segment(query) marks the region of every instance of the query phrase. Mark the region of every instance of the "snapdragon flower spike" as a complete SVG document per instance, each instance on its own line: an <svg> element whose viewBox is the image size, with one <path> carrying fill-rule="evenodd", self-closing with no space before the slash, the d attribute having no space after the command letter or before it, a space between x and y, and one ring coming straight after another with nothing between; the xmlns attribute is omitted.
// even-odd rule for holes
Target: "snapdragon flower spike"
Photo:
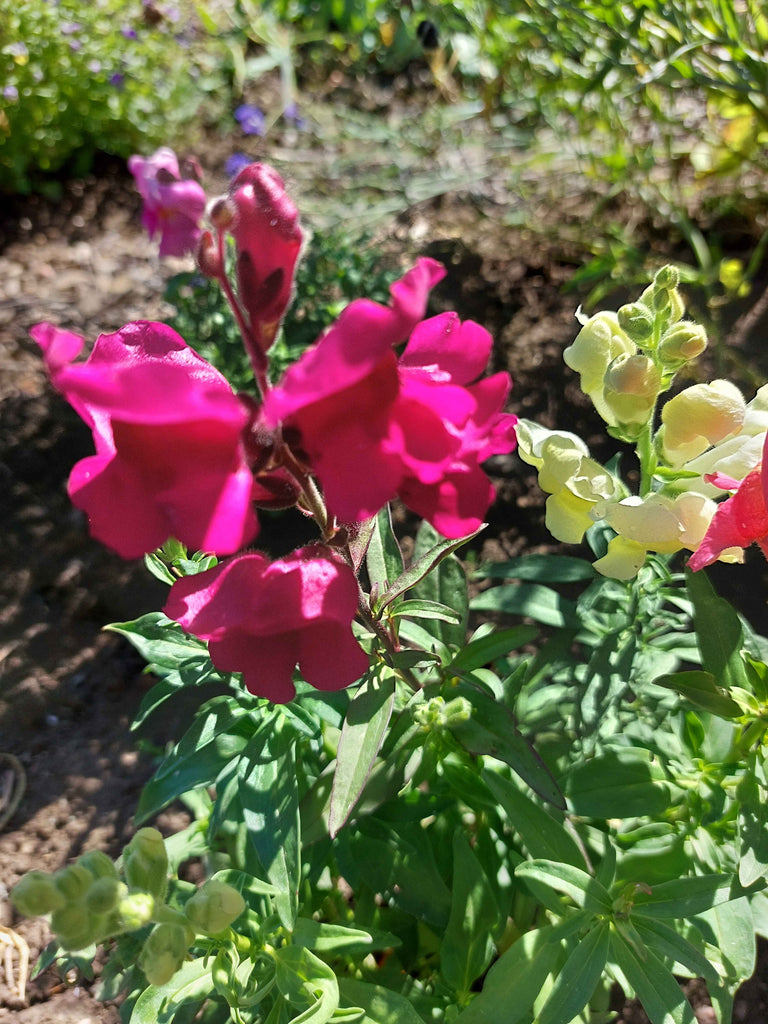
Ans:
<svg viewBox="0 0 768 1024"><path fill-rule="evenodd" d="M222 554L232 553L256 536L257 522L252 506L253 478L247 463L242 438L251 416L222 375L194 352L174 330L160 323L138 321L98 338L86 362L72 363L83 339L48 324L37 325L31 332L44 351L51 380L93 431L96 454L76 463L68 482L72 502L87 514L92 535L126 558L136 558L161 546L171 536L190 547Z"/></svg>
<svg viewBox="0 0 768 1024"><path fill-rule="evenodd" d="M358 606L358 585L352 570L327 548L317 544L300 549L285 558L271 562L258 552L237 556L199 574L175 581L163 612L195 636L208 641L211 660L221 672L241 672L248 691L277 703L287 703L296 695L292 675L297 663L305 680L317 689L329 691L341 689L358 680L368 668L368 659L355 640L350 626Z"/></svg>
<svg viewBox="0 0 768 1024"><path fill-rule="evenodd" d="M491 455L513 449L515 417L500 413L510 384L505 373L469 385L485 369L492 343L489 333L473 322L461 323L455 313L446 313L422 323L429 289L444 276L444 268L434 260L424 259L391 288L392 302L386 307L364 299L351 303L316 345L295 364L265 399L265 417L274 427L282 423L283 435L321 483L329 511L344 522L356 522L374 515L389 500L398 495L448 537L458 537L477 529L493 497L492 486L478 465ZM408 340L400 361L392 348Z"/></svg>
<svg viewBox="0 0 768 1024"><path fill-rule="evenodd" d="M128 159L128 167L135 179L137 188L144 202L142 221L151 238L160 233L159 256L182 256L194 251L201 234L201 222L207 202L206 195L198 180L194 178L183 178L175 152L166 147L161 147L151 156L145 159L135 154Z"/></svg>
<svg viewBox="0 0 768 1024"><path fill-rule="evenodd" d="M286 192L283 180L270 166L254 162L241 170L230 185L230 196L235 208L234 221L229 229L235 240L237 249L236 267L239 297L247 313L255 342L264 353L270 348L275 339L280 322L291 300L295 268L303 241L303 233L299 224L298 211Z"/></svg>

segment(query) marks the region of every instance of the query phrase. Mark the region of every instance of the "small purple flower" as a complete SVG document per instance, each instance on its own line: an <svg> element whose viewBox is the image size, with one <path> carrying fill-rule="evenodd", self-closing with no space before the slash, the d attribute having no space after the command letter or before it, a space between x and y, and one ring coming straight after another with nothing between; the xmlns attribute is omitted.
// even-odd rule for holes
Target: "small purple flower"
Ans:
<svg viewBox="0 0 768 1024"><path fill-rule="evenodd" d="M72 38L69 42L70 49L75 52L79 51L82 47L81 41Z"/></svg>
<svg viewBox="0 0 768 1024"><path fill-rule="evenodd" d="M136 30L129 25L123 25L120 30L123 37L130 40L137 39L138 37Z"/></svg>
<svg viewBox="0 0 768 1024"><path fill-rule="evenodd" d="M286 121L293 125L297 131L303 131L307 129L307 122L299 113L296 102L291 102L284 108L283 115Z"/></svg>
<svg viewBox="0 0 768 1024"><path fill-rule="evenodd" d="M234 115L240 126L244 134L251 135L263 135L265 131L265 118L263 112L258 108L252 105L246 104L242 104L235 110Z"/></svg>
<svg viewBox="0 0 768 1024"><path fill-rule="evenodd" d="M230 156L225 163L225 172L230 178L234 178L244 167L249 165L252 161L250 157L240 151Z"/></svg>
<svg viewBox="0 0 768 1024"><path fill-rule="evenodd" d="M11 44L6 48L6 52L13 56L16 63L26 63L25 58L28 58L29 52L26 46L23 42L16 42Z"/></svg>
<svg viewBox="0 0 768 1024"><path fill-rule="evenodd" d="M3 90L3 96L6 100L11 101L17 101L19 97L18 89L13 85L7 85Z"/></svg>
<svg viewBox="0 0 768 1024"><path fill-rule="evenodd" d="M72 35L78 33L82 28L82 24L75 22L64 22L61 26L61 31L63 35Z"/></svg>
<svg viewBox="0 0 768 1024"><path fill-rule="evenodd" d="M123 73L119 72L115 72L110 76L108 80L110 85L118 89L122 89L124 87L124 83L125 77Z"/></svg>

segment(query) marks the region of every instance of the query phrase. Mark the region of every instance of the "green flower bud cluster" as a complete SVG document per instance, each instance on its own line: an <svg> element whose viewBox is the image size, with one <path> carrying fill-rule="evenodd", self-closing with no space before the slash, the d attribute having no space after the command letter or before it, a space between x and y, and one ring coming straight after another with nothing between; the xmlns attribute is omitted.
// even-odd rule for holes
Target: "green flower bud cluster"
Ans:
<svg viewBox="0 0 768 1024"><path fill-rule="evenodd" d="M12 898L17 910L27 916L50 915L52 929L64 950L79 950L108 938L154 925L143 946L138 960L150 984L159 986L168 982L182 964L197 934L216 936L224 932L245 909L245 902L238 890L216 879L209 880L189 899L182 911L165 904L168 887L168 856L161 833L154 828L141 828L125 848L122 857L123 881L116 866L107 855L99 851L87 852L74 863L53 874L31 871L21 879L13 891Z"/></svg>
<svg viewBox="0 0 768 1024"><path fill-rule="evenodd" d="M683 320L684 304L678 289L679 273L675 267L667 266L657 272L652 283L636 301L623 306L615 313L601 312L590 318L580 317L583 326L574 343L564 351L565 362L580 374L581 388L591 399L597 410L612 430L612 434L625 440L637 440L651 421L659 395L668 389L676 372L689 360L701 354L707 344L706 333L698 324Z"/></svg>
<svg viewBox="0 0 768 1024"><path fill-rule="evenodd" d="M455 725L470 719L473 707L465 697L457 697L446 702L442 696L436 696L417 708L414 713L414 720L424 732L449 729Z"/></svg>

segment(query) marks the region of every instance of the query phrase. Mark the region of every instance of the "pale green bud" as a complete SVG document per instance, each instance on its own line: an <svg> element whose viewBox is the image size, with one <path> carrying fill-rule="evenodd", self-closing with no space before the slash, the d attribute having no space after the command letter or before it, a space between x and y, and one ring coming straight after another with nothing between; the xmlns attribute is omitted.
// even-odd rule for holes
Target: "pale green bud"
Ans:
<svg viewBox="0 0 768 1024"><path fill-rule="evenodd" d="M641 303L631 303L620 307L617 313L619 325L630 339L637 344L642 346L653 334L653 314L647 306Z"/></svg>
<svg viewBox="0 0 768 1024"><path fill-rule="evenodd" d="M57 872L54 876L55 883L67 903L75 903L83 900L95 878L88 869L77 861Z"/></svg>
<svg viewBox="0 0 768 1024"><path fill-rule="evenodd" d="M119 899L117 910L121 926L124 930L133 931L142 927L152 919L155 907L155 898L147 892L132 892Z"/></svg>
<svg viewBox="0 0 768 1024"><path fill-rule="evenodd" d="M603 400L615 416L619 424L644 424L652 411L661 387L661 372L649 357L640 354L631 356L620 356L612 362L605 375Z"/></svg>
<svg viewBox="0 0 768 1024"><path fill-rule="evenodd" d="M106 914L113 910L118 903L120 884L118 878L102 877L96 879L88 891L85 900L85 904L89 912L93 914Z"/></svg>
<svg viewBox="0 0 768 1024"><path fill-rule="evenodd" d="M225 883L215 880L209 880L197 891L185 905L184 912L189 921L198 931L211 935L219 933L229 926L245 910L245 902L239 892Z"/></svg>
<svg viewBox="0 0 768 1024"><path fill-rule="evenodd" d="M112 860L104 852L97 850L92 850L84 854L78 858L77 863L81 866L86 868L96 879L103 878L111 878L118 879L119 875L116 867Z"/></svg>
<svg viewBox="0 0 768 1024"><path fill-rule="evenodd" d="M667 290L673 290L678 287L680 280L679 270L674 265L665 265L655 274L653 283L656 288Z"/></svg>
<svg viewBox="0 0 768 1024"><path fill-rule="evenodd" d="M33 917L47 914L65 905L65 898L55 883L51 875L38 870L34 870L24 875L14 888L11 895L12 901L18 912L25 916Z"/></svg>
<svg viewBox="0 0 768 1024"><path fill-rule="evenodd" d="M101 917L94 917L89 914L84 903L71 903L55 911L51 919L51 927L61 946L68 950L76 950L85 948L93 942L100 928L102 921Z"/></svg>
<svg viewBox="0 0 768 1024"><path fill-rule="evenodd" d="M692 322L679 322L664 334L659 345L658 352L663 362L668 363L682 362L695 358L703 352L707 345L707 337L705 329L701 326Z"/></svg>
<svg viewBox="0 0 768 1024"><path fill-rule="evenodd" d="M123 869L129 886L152 894L159 901L163 901L167 889L168 859L162 835L157 829L147 827L139 830L125 849L123 855Z"/></svg>
<svg viewBox="0 0 768 1024"><path fill-rule="evenodd" d="M181 966L187 954L187 938L184 928L176 924L164 923L156 926L145 942L139 957L139 964L151 985L161 986L167 983Z"/></svg>

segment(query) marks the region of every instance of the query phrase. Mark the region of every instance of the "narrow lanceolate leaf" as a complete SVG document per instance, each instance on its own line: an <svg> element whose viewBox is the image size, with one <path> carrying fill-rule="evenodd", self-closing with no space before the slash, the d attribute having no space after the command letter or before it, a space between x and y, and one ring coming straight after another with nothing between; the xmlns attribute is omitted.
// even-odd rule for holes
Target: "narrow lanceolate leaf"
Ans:
<svg viewBox="0 0 768 1024"><path fill-rule="evenodd" d="M591 915L580 911L569 920L555 927L548 926L525 933L493 965L486 976L481 992L457 1018L456 1024L527 1024L532 1018L532 1007L548 976L555 968L562 942L588 925Z"/></svg>
<svg viewBox="0 0 768 1024"><path fill-rule="evenodd" d="M633 914L656 918L673 918L690 917L703 912L710 908L740 896L741 892L732 875L719 875L712 874L678 879L654 885L648 892L638 891L634 898Z"/></svg>
<svg viewBox="0 0 768 1024"><path fill-rule="evenodd" d="M610 925L606 920L595 926L579 940L556 978L550 995L537 1018L537 1024L568 1024L586 1006L602 976L605 967L609 949Z"/></svg>
<svg viewBox="0 0 768 1024"><path fill-rule="evenodd" d="M519 625L506 629L495 630L490 634L471 641L456 656L446 670L449 673L466 673L485 666L530 642L539 634L538 627Z"/></svg>
<svg viewBox="0 0 768 1024"><path fill-rule="evenodd" d="M342 1002L346 1005L361 1008L366 1014L361 1024L423 1024L422 1019L409 1000L405 996L382 986L346 978L340 978L339 983Z"/></svg>
<svg viewBox="0 0 768 1024"><path fill-rule="evenodd" d="M694 624L700 651L703 669L711 674L726 690L733 686L749 688L747 672L742 654L743 641L743 630L737 614L731 603L717 595L705 573L686 570L687 589L694 606Z"/></svg>
<svg viewBox="0 0 768 1024"><path fill-rule="evenodd" d="M547 860L534 860L529 862L524 862L515 869L515 877L540 883L557 892L566 894L579 906L594 912L612 913L612 900L607 890L592 876L585 871L571 865Z"/></svg>
<svg viewBox="0 0 768 1024"><path fill-rule="evenodd" d="M742 713L741 707L717 686L716 677L709 672L698 670L687 670L660 676L654 679L654 683L676 691L696 706L724 718L738 718Z"/></svg>
<svg viewBox="0 0 768 1024"><path fill-rule="evenodd" d="M377 614L403 594L414 587L427 576L445 559L459 548L481 532L486 526L482 526L471 534L458 539L443 539L438 541L416 560L412 566L391 583L388 589L380 597L376 608ZM435 538L440 537L436 532L432 531Z"/></svg>
<svg viewBox="0 0 768 1024"><path fill-rule="evenodd" d="M634 990L652 1024L696 1024L692 1008L674 977L657 956L636 938L630 941L618 931L611 933L610 946L612 956Z"/></svg>
<svg viewBox="0 0 768 1024"><path fill-rule="evenodd" d="M748 773L743 776L737 787L737 794L740 804L738 816L738 831L740 843L739 880L742 885L747 887L768 874L768 807L766 807L765 795L754 776Z"/></svg>
<svg viewBox="0 0 768 1024"><path fill-rule="evenodd" d="M240 799L249 840L270 882L278 892L273 901L283 926L292 930L297 915L300 872L300 826L296 774L295 741L287 729L280 729L276 721L276 730L265 739L260 733L241 757L238 766Z"/></svg>
<svg viewBox="0 0 768 1024"><path fill-rule="evenodd" d="M366 566L371 586L377 588L379 593L385 592L388 588L403 572L403 564L402 553L392 527L390 506L386 505L370 522L370 528L365 556Z"/></svg>
<svg viewBox="0 0 768 1024"><path fill-rule="evenodd" d="M348 708L340 737L329 812L329 830L332 837L338 833L364 789L385 736L393 708L395 692L395 676L384 668L367 674Z"/></svg>
<svg viewBox="0 0 768 1024"><path fill-rule="evenodd" d="M441 971L448 984L458 993L468 993L473 982L486 969L494 951L492 935L499 921L499 909L491 887L480 863L462 834L456 831L453 842L453 878L451 911L441 948Z"/></svg>
<svg viewBox="0 0 768 1024"><path fill-rule="evenodd" d="M159 612L152 612L132 621L109 624L103 628L126 637L148 663L162 669L175 669L190 658L207 654L207 644L186 634L178 624Z"/></svg>
<svg viewBox="0 0 768 1024"><path fill-rule="evenodd" d="M550 588L536 583L522 583L498 586L485 591L471 600L471 608L475 611L493 611L529 617L544 624L560 628L578 628L580 623L575 603L563 597Z"/></svg>
<svg viewBox="0 0 768 1024"><path fill-rule="evenodd" d="M531 857L568 863L579 868L584 866L584 857L575 842L562 823L546 810L542 808L526 795L512 782L492 771L484 769L481 776L504 810L513 829L519 834L526 849Z"/></svg>

